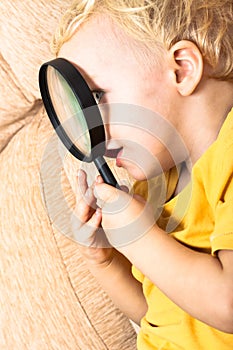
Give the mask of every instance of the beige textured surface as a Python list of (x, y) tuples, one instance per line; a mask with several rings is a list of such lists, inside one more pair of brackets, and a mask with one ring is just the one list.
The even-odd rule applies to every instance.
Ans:
[[(135, 334), (129, 322), (112, 303), (88, 271), (81, 257), (76, 243), (63, 235), (51, 221), (45, 209), (48, 203), (47, 198), (51, 193), (58, 216), (62, 217), (63, 209), (54, 187), (47, 187), (50, 180), (41, 164), (47, 164), (49, 172), (53, 173), (53, 157), (46, 149), (51, 136), (52, 131), (39, 98), (37, 75), (40, 64), (50, 58), (48, 42), (62, 9), (71, 1), (10, 1), (2, 0), (0, 4), (0, 109), (0, 177), (1, 181), (0, 200), (0, 350), (74, 349), (91, 350), (131, 350), (135, 349)], [(72, 188), (74, 176), (78, 164), (73, 162), (68, 158), (60, 169), (61, 173), (63, 196), (67, 202), (68, 208), (72, 209), (75, 199)], [(68, 218), (63, 214), (65, 227)], [(44, 204), (41, 197), (41, 190), (44, 195)]]

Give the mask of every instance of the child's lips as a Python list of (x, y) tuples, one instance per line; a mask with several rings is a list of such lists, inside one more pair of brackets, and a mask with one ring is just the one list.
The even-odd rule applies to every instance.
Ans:
[(120, 158), (123, 152), (123, 149), (122, 148), (118, 148), (116, 149), (112, 149), (106, 150), (105, 155), (107, 157), (111, 158), (115, 158), (116, 160), (116, 165), (119, 167), (121, 167), (121, 160)]
[(122, 166), (121, 157), (123, 153), (123, 149), (121, 149), (118, 153), (116, 159), (116, 164), (119, 168), (120, 167)]

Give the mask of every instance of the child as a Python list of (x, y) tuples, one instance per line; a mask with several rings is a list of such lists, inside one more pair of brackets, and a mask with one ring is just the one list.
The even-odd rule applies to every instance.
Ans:
[[(54, 38), (53, 45), (56, 54), (72, 62), (83, 75), (99, 104), (110, 106), (106, 129), (108, 150), (115, 149), (117, 166), (125, 168), (136, 180), (153, 179), (163, 172), (169, 172), (167, 200), (155, 224), (152, 207), (140, 197), (131, 195), (104, 184), (100, 178), (88, 189), (85, 171), (80, 171), (78, 181), (80, 190), (77, 194), (76, 214), (81, 223), (74, 228), (76, 236), (87, 236), (95, 242), (96, 246), (80, 247), (91, 271), (119, 308), (131, 319), (139, 324), (138, 349), (231, 350), (233, 345), (233, 116), (232, 109), (233, 101), (233, 2), (225, 0), (155, 0), (151, 1), (135, 0), (77, 0), (65, 14), (59, 31)], [(127, 104), (152, 111), (163, 120), (162, 127), (153, 134), (148, 132), (146, 115), (135, 119), (135, 125), (112, 122), (115, 117), (110, 108), (116, 104)], [(186, 147), (171, 146), (175, 133), (170, 135), (169, 128), (175, 130)], [(105, 234), (111, 246), (103, 247), (98, 241), (101, 232)], [(168, 221), (172, 215), (176, 223), (168, 235)], [(158, 162), (137, 159), (143, 154), (149, 155)], [(179, 163), (179, 178), (177, 182), (173, 169)], [(185, 202), (185, 210), (178, 210)], [(130, 240), (123, 240), (129, 232)]]

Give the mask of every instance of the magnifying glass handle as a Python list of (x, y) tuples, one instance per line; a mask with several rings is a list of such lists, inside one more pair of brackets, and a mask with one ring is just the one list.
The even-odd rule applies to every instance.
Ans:
[(105, 183), (117, 188), (120, 189), (120, 187), (118, 183), (108, 165), (105, 160), (102, 156), (100, 156), (96, 158), (95, 157), (94, 162), (99, 172)]

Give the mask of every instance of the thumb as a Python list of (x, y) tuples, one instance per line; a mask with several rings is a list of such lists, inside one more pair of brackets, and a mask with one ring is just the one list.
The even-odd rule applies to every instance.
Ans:
[(108, 185), (104, 183), (97, 183), (95, 186), (94, 190), (94, 194), (97, 200), (97, 205), (101, 207), (104, 214), (105, 213), (112, 213), (110, 214), (116, 213), (123, 210), (129, 203), (132, 198), (131, 196), (121, 190), (118, 189), (112, 186)]
[(106, 202), (113, 202), (117, 200), (118, 196), (118, 191), (116, 188), (105, 183), (97, 183), (95, 184), (94, 193), (95, 197), (100, 200)]

